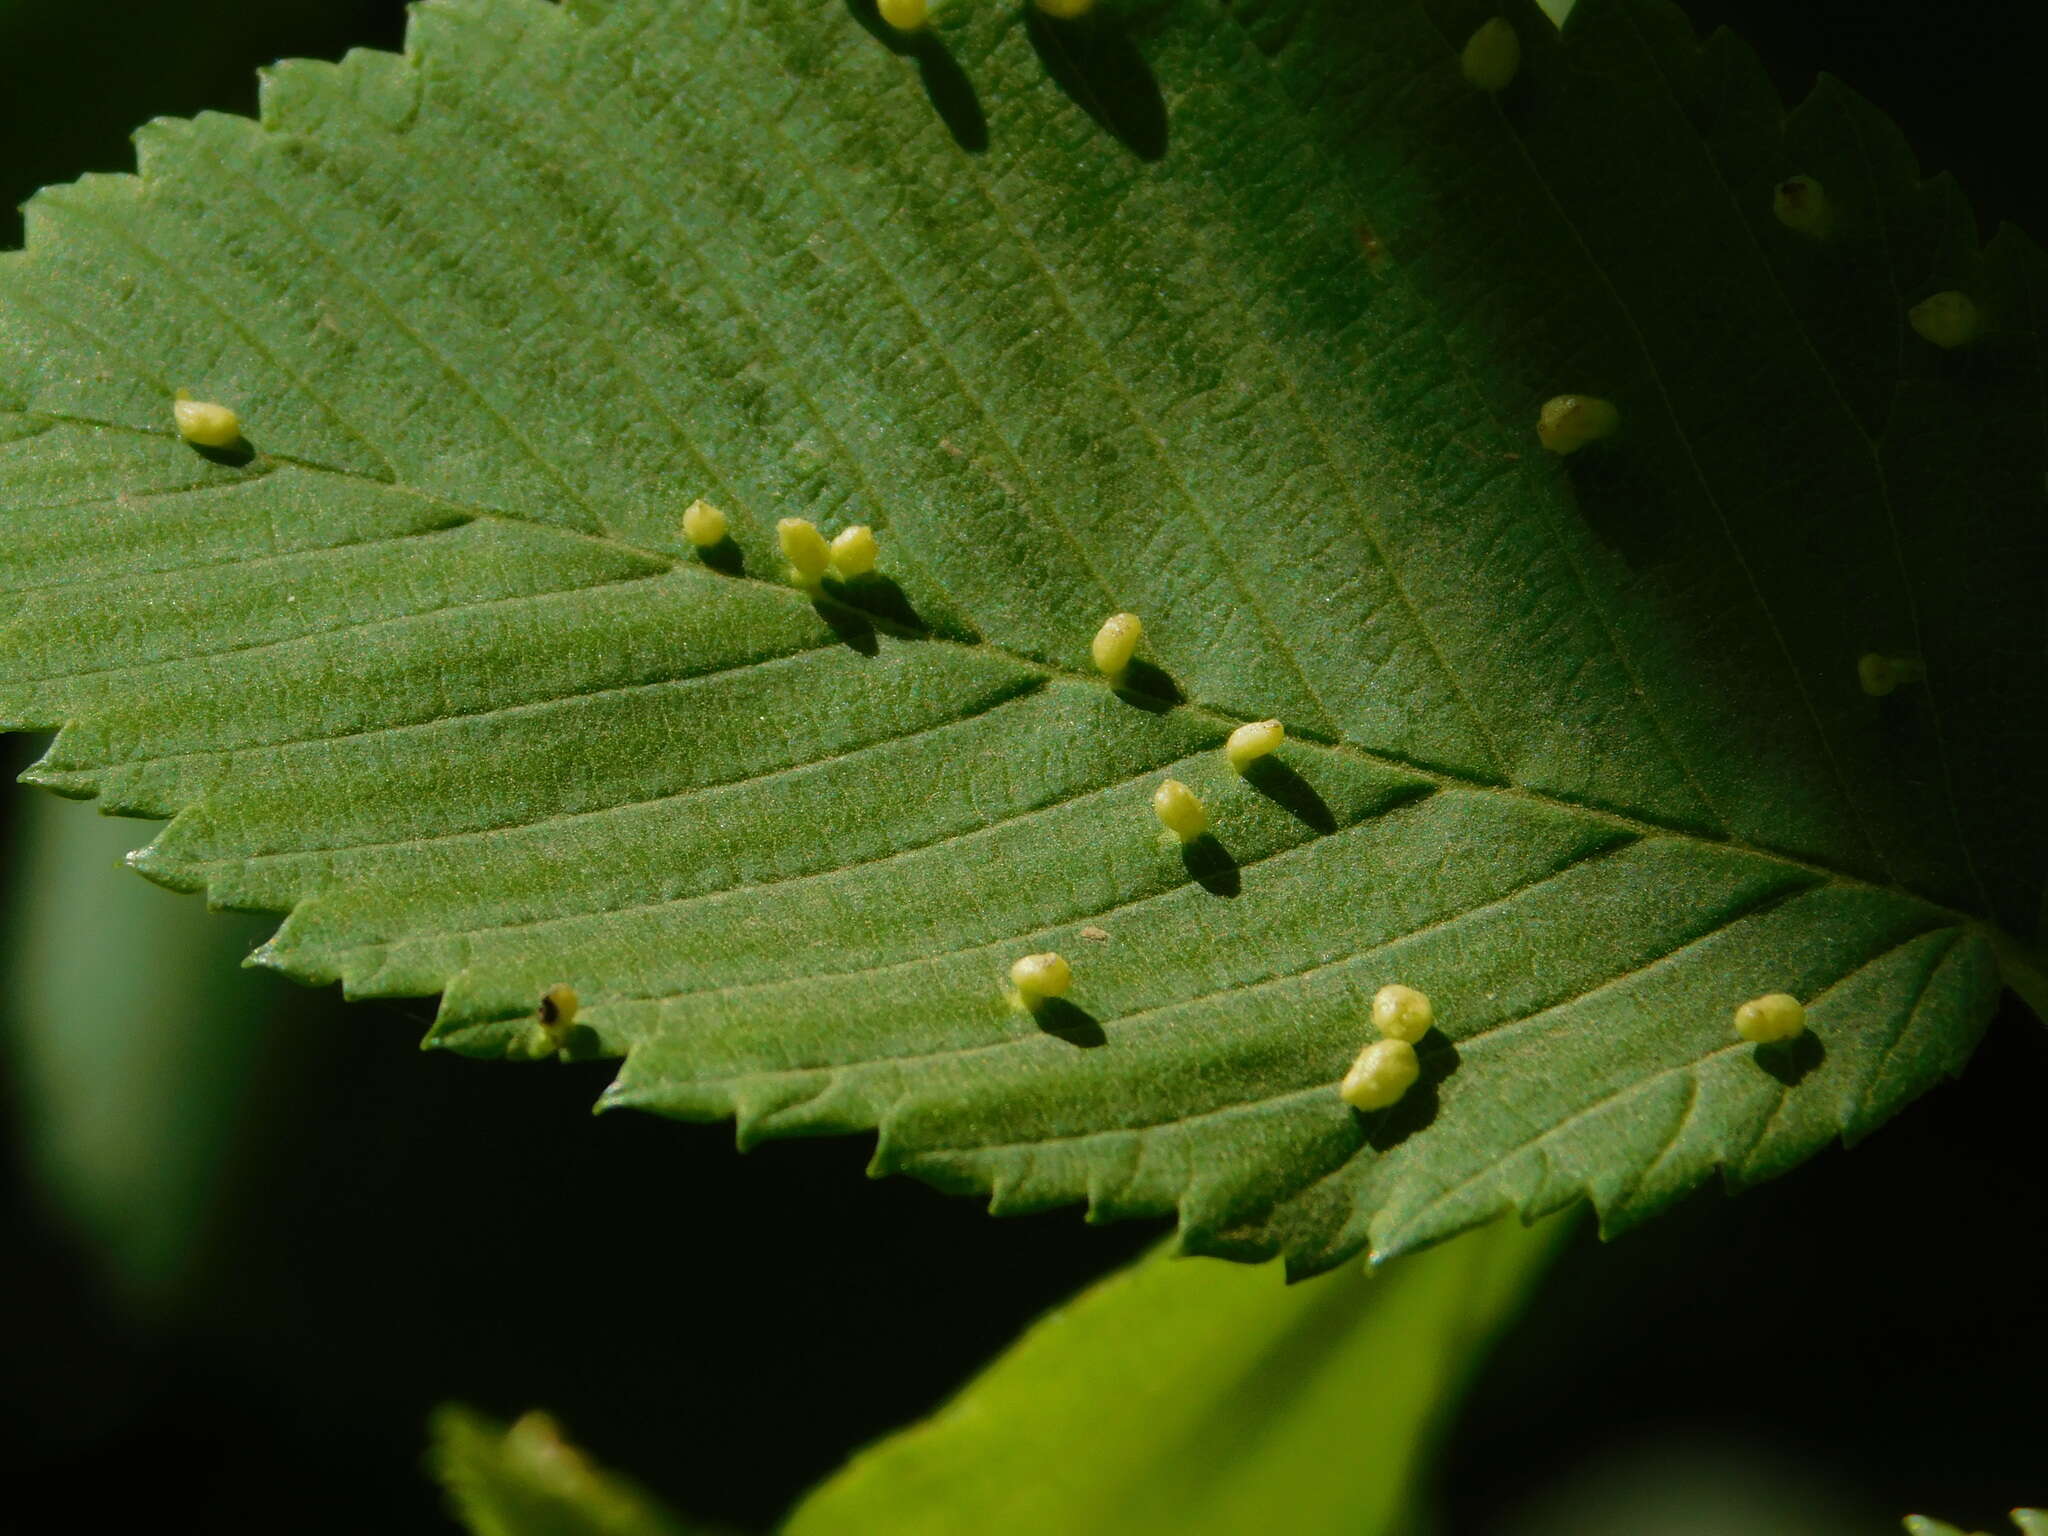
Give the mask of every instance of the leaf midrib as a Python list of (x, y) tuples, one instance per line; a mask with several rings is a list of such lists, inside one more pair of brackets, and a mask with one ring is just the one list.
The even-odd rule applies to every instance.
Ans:
[[(1900, 883), (1871, 879), (1789, 851), (1731, 837), (1709, 835), (1691, 827), (1501, 781), (1485, 779), (1428, 763), (1301, 731), (1288, 722), (1289, 739), (1302, 746), (1427, 780), (1435, 787), (1526, 801), (1556, 812), (1589, 818), (1639, 837), (1673, 837), (1770, 861), (1838, 885), (1876, 890), (1906, 897), (1973, 927), (1994, 927), (1985, 916), (1960, 909)], [(542, 527), (554, 535), (596, 543), (661, 567), (651, 577), (700, 568), (695, 561), (636, 543), (609, 532), (593, 532), (544, 522), (483, 503), (466, 501), (397, 480), (387, 481), (359, 470), (300, 457), (266, 452), (258, 460), (346, 480), (414, 497), (473, 518)], [(774, 591), (783, 600), (832, 611), (899, 640), (939, 646), (997, 659), (1056, 681), (1106, 687), (1101, 676), (1068, 668), (987, 640), (964, 641), (905, 624), (822, 593), (815, 598), (786, 584), (751, 575), (718, 575), (717, 579)], [(115, 420), (30, 410), (26, 413), (57, 424), (168, 439), (175, 434)], [(1161, 701), (1227, 731), (1251, 719), (1191, 700)], [(272, 747), (290, 745), (291, 741), (262, 744)]]

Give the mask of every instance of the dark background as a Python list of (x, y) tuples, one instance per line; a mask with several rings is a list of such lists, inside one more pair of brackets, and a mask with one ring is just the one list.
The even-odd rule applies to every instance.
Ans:
[[(0, 1199), (0, 1481), (14, 1507), (65, 1510), (48, 1528), (109, 1529), (146, 1507), (174, 1530), (449, 1531), (417, 1469), (426, 1410), (450, 1396), (505, 1414), (546, 1404), (592, 1447), (697, 1514), (761, 1525), (857, 1445), (930, 1408), (1038, 1312), (1150, 1242), (1158, 1228), (1088, 1228), (1070, 1214), (1000, 1222), (909, 1182), (864, 1180), (864, 1143), (785, 1143), (737, 1156), (727, 1129), (587, 1113), (605, 1070), (493, 1068), (415, 1050), (427, 1009), (354, 1005), (275, 982), (275, 1041), (259, 1078), (276, 1111), (254, 1118), (208, 1259), (178, 1306), (144, 1322), (109, 1296), (87, 1252), (31, 1190), (9, 1138)], [(1547, 1507), (1654, 1476), (1666, 1492), (1729, 1473), (1833, 1508), (1842, 1529), (1886, 1530), (1908, 1508), (1990, 1527), (2016, 1502), (2048, 1502), (2048, 1160), (2041, 1131), (2048, 1030), (2009, 1007), (1965, 1080), (1928, 1097), (1851, 1156), (1833, 1151), (1783, 1182), (1731, 1202), (1714, 1191), (1611, 1247), (1583, 1234), (1489, 1366), (1456, 1423), (1444, 1482), (1453, 1532), (1538, 1529)], [(0, 79), (0, 202), (85, 171), (129, 169), (128, 129), (152, 115), (254, 108), (253, 68), (271, 58), (398, 43), (400, 7), (375, 0), (244, 0), (73, 0), (6, 25)], [(1733, 25), (1795, 96), (1824, 65), (1898, 118), (1929, 168), (1955, 171), (1983, 215), (2048, 235), (2037, 78), (2048, 37), (2040, 7), (1690, 0), (1697, 22)], [(1693, 1499), (1691, 1531), (1761, 1530)], [(14, 1085), (0, 1056), (0, 1115)]]

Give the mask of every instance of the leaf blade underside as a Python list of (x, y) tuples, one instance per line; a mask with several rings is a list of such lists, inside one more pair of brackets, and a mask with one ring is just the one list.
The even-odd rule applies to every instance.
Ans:
[[(2031, 937), (2040, 899), (2041, 255), (2009, 233), (1979, 251), (1959, 198), (1918, 175), (1883, 119), (1833, 86), (1786, 118), (1747, 55), (1650, 0), (1580, 5), (1562, 41), (1523, 7), (1524, 75), (1497, 101), (1463, 85), (1456, 47), (1491, 6), (1154, 5), (1070, 29), (971, 7), (918, 49), (885, 48), (834, 1), (696, 5), (438, 1), (418, 11), (407, 54), (278, 68), (258, 126), (218, 116), (144, 131), (139, 178), (91, 178), (30, 205), (30, 249), (0, 270), (0, 372), (16, 412), (0, 446), (0, 571), (12, 588), (0, 720), (63, 730), (32, 778), (170, 824), (138, 866), (223, 905), (290, 912), (264, 960), (358, 995), (443, 994), (435, 1040), (484, 1055), (516, 1047), (544, 986), (575, 984), (596, 1049), (627, 1057), (606, 1102), (739, 1120), (740, 1136), (877, 1129), (877, 1162), (1023, 1210), (1085, 1198), (1100, 1216), (1179, 1211), (1188, 1247), (1315, 1269), (1590, 1194), (1611, 1226), (1651, 1213), (1718, 1167), (1745, 1183), (1870, 1128), (1967, 1059), (2000, 987), (1986, 923)], [(1398, 978), (1437, 999), (1422, 1086), (1394, 1112), (1360, 1117), (1335, 1097), (1375, 986)], [(881, 529), (889, 585), (807, 598), (778, 580), (773, 523), (790, 514)], [(1116, 609), (1145, 616), (1150, 654), (1190, 703), (1161, 709), (1089, 675), (1088, 637)], [(1625, 433), (1565, 464), (1533, 451), (1535, 405), (1563, 388), (1613, 396)], [(1925, 284), (1971, 287), (1995, 322), (1984, 346), (1949, 358), (1907, 332), (1903, 309)], [(175, 386), (243, 409), (256, 457), (208, 464), (164, 430)], [(1072, 1029), (1047, 1030), (1003, 1001), (1008, 961), (1047, 947), (1075, 962)], [(1814, 1031), (1801, 1051), (1759, 1056), (1729, 1033), (1734, 1003), (1776, 989), (1808, 999)], [(1222, 851), (1162, 848), (1145, 802), (1169, 773), (1209, 801)], [(1806, 242), (1771, 219), (1773, 182), (1799, 170), (1833, 189), (1844, 233)], [(1285, 718), (1284, 774), (1239, 784), (1214, 750), (1237, 721)], [(697, 494), (731, 515), (744, 575), (699, 564), (675, 524)], [(1928, 681), (1876, 701), (1855, 686), (1861, 651), (1922, 656)]]

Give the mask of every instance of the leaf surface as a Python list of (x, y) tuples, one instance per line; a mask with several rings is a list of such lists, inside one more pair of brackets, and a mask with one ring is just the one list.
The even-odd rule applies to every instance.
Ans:
[[(917, 43), (842, 0), (435, 0), (417, 11), (407, 54), (278, 67), (258, 125), (219, 116), (145, 129), (138, 177), (92, 177), (31, 204), (29, 251), (0, 267), (0, 578), (8, 588), (0, 720), (62, 730), (34, 779), (170, 825), (136, 863), (221, 905), (289, 912), (264, 961), (358, 995), (442, 994), (435, 1042), (486, 1056), (526, 1050), (540, 991), (565, 980), (584, 1002), (575, 1051), (625, 1057), (606, 1103), (738, 1120), (741, 1138), (876, 1129), (877, 1162), (1020, 1210), (1085, 1199), (1100, 1217), (1178, 1210), (1189, 1247), (1313, 1269), (1591, 1195), (1611, 1227), (1655, 1211), (1718, 1167), (1748, 1183), (1873, 1126), (1964, 1061), (2041, 919), (2045, 411), (2036, 248), (2006, 231), (1982, 248), (1953, 189), (1922, 181), (1889, 124), (1832, 84), (1788, 117), (1738, 44), (1695, 41), (1663, 0), (1583, 3), (1562, 36), (1517, 4), (1523, 73), (1497, 98), (1464, 83), (1457, 51), (1492, 5), (1259, 0), (1115, 6), (1071, 28), (1007, 7), (955, 6)], [(1377, 986), (1400, 979), (1437, 1000), (1421, 1085), (1394, 1111), (1363, 1117), (1335, 1096)], [(809, 597), (783, 580), (773, 529), (787, 515), (881, 530), (883, 579)], [(1567, 461), (1536, 451), (1536, 407), (1566, 389), (1614, 399), (1624, 430)], [(241, 410), (254, 453), (202, 459), (167, 431), (175, 387)], [(1780, 989), (1806, 999), (1813, 1029), (1798, 1047), (1759, 1054), (1729, 1030), (1735, 1004)], [(1004, 1001), (1009, 961), (1048, 948), (1074, 962), (1069, 1007), (1033, 1019)], [(1977, 296), (1985, 338), (1947, 354), (1909, 330), (1906, 306), (1949, 286)], [(1090, 671), (1089, 637), (1116, 610), (1145, 617), (1148, 668), (1117, 692)], [(1148, 797), (1171, 774), (1207, 799), (1217, 838), (1188, 852), (1160, 844)], [(1823, 181), (1840, 216), (1826, 241), (1778, 225), (1771, 188), (1799, 170)], [(1215, 749), (1238, 721), (1286, 721), (1278, 768), (1238, 782)], [(707, 564), (681, 540), (678, 513), (700, 495), (730, 514), (736, 545)], [(1917, 657), (1925, 679), (1872, 699), (1856, 684), (1862, 653)]]

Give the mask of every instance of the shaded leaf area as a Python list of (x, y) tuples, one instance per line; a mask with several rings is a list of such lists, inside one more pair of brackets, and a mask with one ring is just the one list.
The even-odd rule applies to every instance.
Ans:
[[(2005, 232), (1982, 248), (1953, 189), (1922, 182), (1892, 127), (1838, 86), (1786, 115), (1738, 44), (1697, 44), (1662, 0), (1580, 4), (1562, 36), (1522, 5), (1523, 74), (1498, 98), (1464, 84), (1457, 50), (1492, 6), (1281, 0), (1112, 7), (1078, 28), (955, 6), (929, 40), (891, 46), (861, 3), (437, 0), (417, 12), (407, 54), (278, 66), (258, 125), (216, 116), (144, 130), (139, 173), (43, 193), (0, 280), (5, 722), (64, 729), (31, 778), (114, 811), (174, 818), (137, 865), (223, 905), (290, 912), (263, 960), (358, 995), (442, 994), (435, 1042), (486, 1056), (524, 1050), (541, 989), (566, 980), (584, 1000), (577, 1051), (626, 1057), (606, 1103), (738, 1119), (741, 1137), (877, 1130), (877, 1162), (1021, 1211), (1084, 1198), (1099, 1217), (1178, 1210), (1189, 1248), (1313, 1269), (1591, 1195), (1611, 1227), (1653, 1212), (1718, 1168), (1747, 1183), (1871, 1128), (1968, 1057), (1999, 986), (1989, 923), (2013, 957), (2040, 923), (2044, 405), (2036, 248)], [(1364, 1117), (1336, 1098), (1375, 987), (1398, 978), (1437, 999), (1421, 1085), (1395, 1110)], [(882, 576), (808, 596), (783, 582), (772, 529), (791, 514), (882, 531)], [(1535, 408), (1562, 389), (1616, 400), (1623, 432), (1565, 462), (1535, 451)], [(166, 431), (174, 387), (241, 408), (252, 451), (203, 460)], [(1068, 1007), (1036, 1021), (1005, 1004), (1006, 965), (1051, 947), (1075, 964)], [(1949, 286), (1976, 294), (1987, 334), (1950, 354), (1911, 334), (1906, 306)], [(1730, 1033), (1734, 1004), (1779, 989), (1808, 1001), (1810, 1036), (1761, 1053)], [(1089, 672), (1089, 636), (1118, 609), (1145, 616), (1149, 668), (1118, 692)], [(1169, 773), (1209, 801), (1214, 842), (1162, 847), (1146, 802)], [(1272, 715), (1291, 733), (1274, 769), (1238, 782), (1215, 750), (1234, 723)], [(1837, 215), (1824, 241), (1779, 226), (1771, 189), (1794, 171), (1822, 181)], [(733, 544), (699, 562), (676, 526), (697, 495), (729, 512)], [(1925, 677), (1880, 700), (1856, 685), (1862, 653), (1916, 657)]]
[(1232, 1533), (1261, 1527), (1282, 1511), (1291, 1531), (1366, 1536), (1417, 1529), (1427, 1497), (1417, 1473), (1444, 1412), (1557, 1245), (1562, 1229), (1504, 1223), (1369, 1274), (1355, 1269), (1286, 1289), (1279, 1267), (1237, 1267), (1161, 1254), (1109, 1278), (1040, 1322), (938, 1414), (865, 1451), (797, 1507), (784, 1528), (793, 1536), (872, 1532), (1007, 1536), (1052, 1530), (1075, 1533)]
[(710, 1528), (684, 1526), (622, 1477), (596, 1466), (544, 1413), (530, 1413), (508, 1426), (464, 1408), (449, 1406), (437, 1411), (432, 1423), (431, 1470), (447, 1492), (452, 1511), (474, 1536), (683, 1536)]

